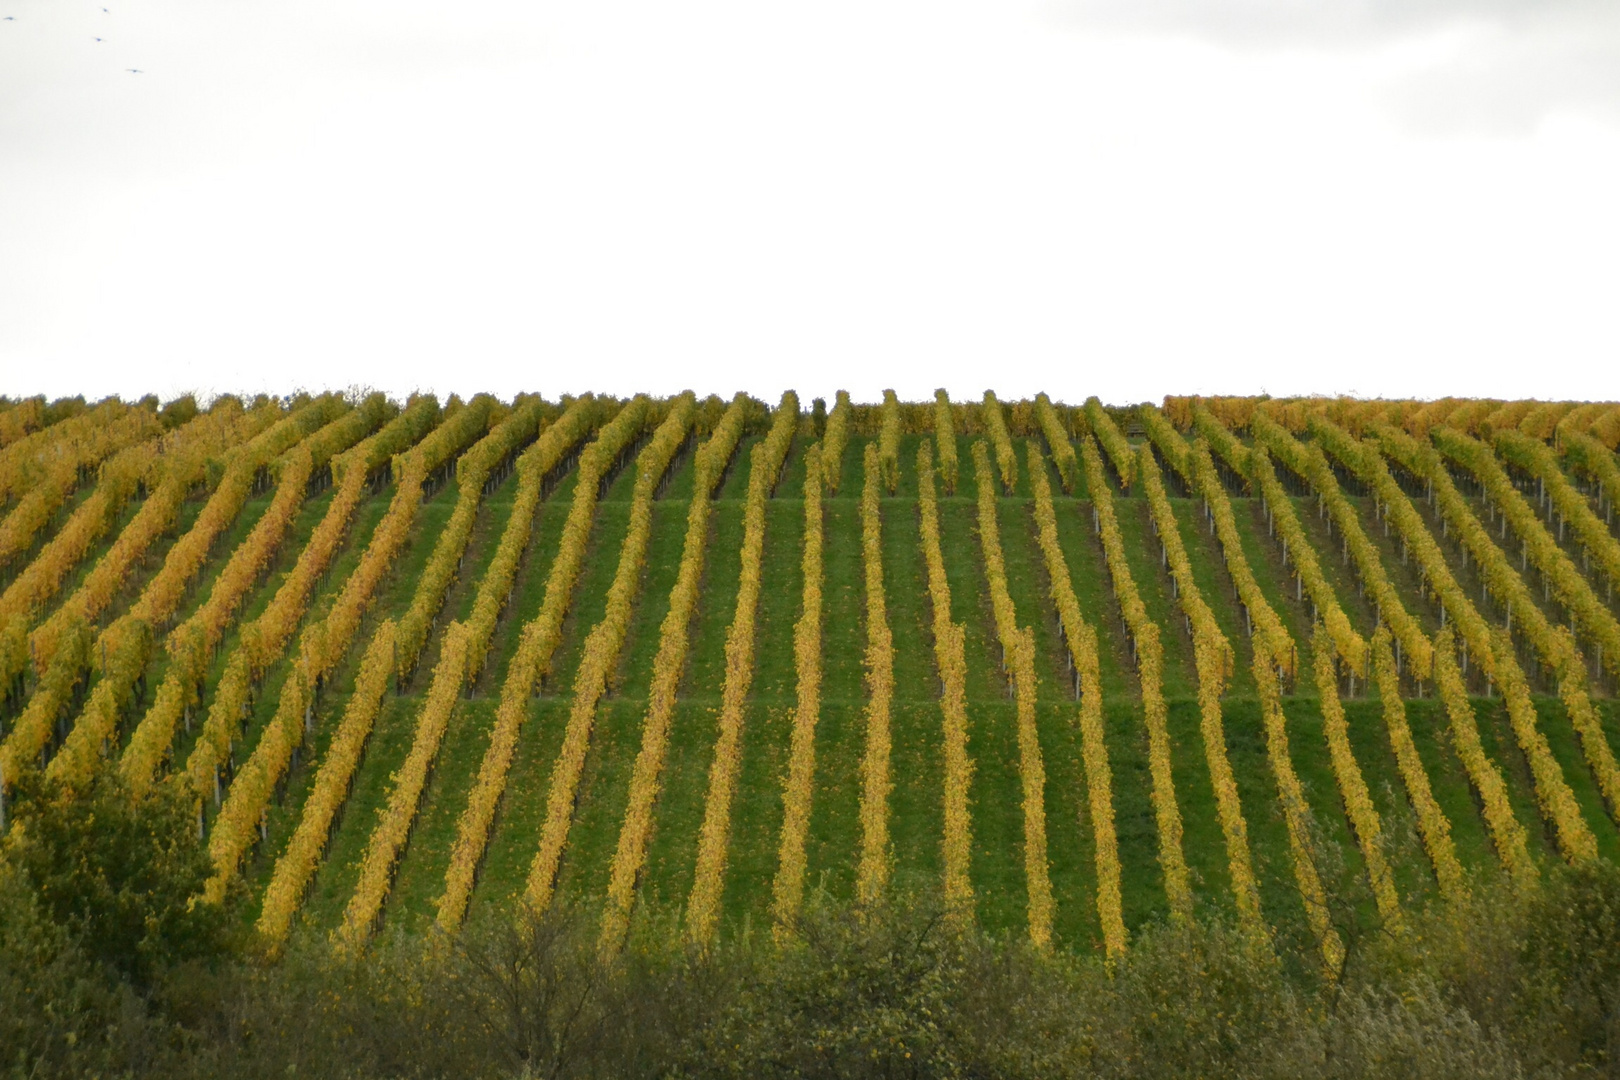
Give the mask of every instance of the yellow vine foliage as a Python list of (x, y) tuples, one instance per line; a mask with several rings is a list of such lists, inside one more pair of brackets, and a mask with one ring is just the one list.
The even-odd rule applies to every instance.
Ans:
[(1192, 406), (1193, 428), (1222, 460), (1226, 462), (1240, 478), (1250, 482), (1250, 449), (1241, 442), (1214, 412), (1198, 401)]
[(942, 554), (931, 445), (925, 438), (918, 449), (917, 470), (919, 489), (920, 537), (928, 577), (936, 663), (941, 682), (944, 774), (943, 785), (943, 887), (946, 912), (959, 924), (973, 919), (974, 896), (970, 873), (971, 845), (971, 819), (969, 800), (974, 765), (969, 750), (969, 725), (966, 708), (965, 629), (951, 619), (951, 597)]
[(888, 472), (876, 445), (868, 443), (865, 454), (865, 482), (861, 502), (862, 545), (867, 622), (866, 673), (868, 696), (866, 719), (867, 736), (861, 771), (860, 817), (862, 826), (861, 852), (856, 877), (856, 896), (862, 904), (874, 904), (882, 898), (890, 875), (889, 798), (893, 785), (890, 777), (891, 729), (890, 721), (894, 686), (894, 653), (892, 632), (888, 620), (882, 572), (882, 553), (880, 475)]
[(1138, 409), (1139, 417), (1151, 445), (1157, 448), (1167, 463), (1191, 490), (1196, 490), (1189, 445), (1167, 418), (1163, 412), (1150, 404), (1144, 403)]
[(1427, 773), (1412, 737), (1400, 691), (1399, 675), (1391, 646), (1391, 634), (1387, 627), (1379, 627), (1371, 642), (1374, 677), (1377, 683), (1389, 740), (1416, 816), (1418, 830), (1435, 871), (1441, 894), (1448, 898), (1459, 898), (1466, 890), (1466, 885), (1450, 834), (1450, 823), (1434, 798)]
[(1296, 883), (1305, 907), (1308, 922), (1317, 937), (1326, 975), (1335, 980), (1343, 967), (1345, 955), (1343, 942), (1331, 922), (1326, 896), (1311, 853), (1310, 836), (1311, 815), (1302, 788), (1292, 767), (1285, 718), (1282, 708), (1274, 658), (1267, 655), (1263, 640), (1254, 651), (1253, 672), (1259, 694), (1266, 736), (1268, 758), (1277, 786), (1289, 838)]
[(1532, 403), (1532, 409), (1516, 424), (1516, 431), (1540, 442), (1551, 438), (1561, 450), (1564, 446), (1564, 441), (1572, 434), (1586, 435), (1593, 423), (1614, 409), (1613, 403), (1590, 402), (1579, 405), (1554, 419), (1543, 413), (1547, 403)]
[[(689, 646), (690, 623), (698, 601), (711, 511), (710, 500), (742, 435), (750, 403), (739, 393), (694, 459), (694, 484), (680, 564), (667, 613), (662, 623), (639, 752), (633, 768), (628, 799), (610, 872), (610, 881), (601, 924), (601, 948), (610, 955), (621, 948), (629, 926), (637, 881), (644, 863), (667, 749), (669, 729)], [(840, 391), (840, 407), (847, 423), (848, 395)], [(830, 439), (834, 427), (830, 418), (826, 432)], [(441, 926), (446, 921), (441, 907)]]
[(394, 777), (394, 786), (370, 839), (355, 889), (335, 937), (339, 949), (354, 950), (362, 945), (377, 921), (391, 882), (399, 851), (407, 842), (430, 771), (458, 698), (466, 668), (468, 637), (464, 625), (455, 621), (447, 629), (431, 685), (418, 720), (415, 737), (405, 761)]
[(822, 465), (825, 486), (829, 493), (836, 495), (839, 491), (842, 472), (842, 461), (848, 438), (853, 409), (848, 391), (840, 390), (836, 393), (835, 404), (828, 416), (822, 442)]
[[(439, 419), (439, 404), (431, 397), (417, 398), (379, 431), (344, 453), (341, 433), (310, 444), (307, 457), (295, 450), (283, 467), (283, 477), (271, 507), (225, 566), (203, 606), (169, 636), (170, 663), (152, 704), (134, 732), (119, 764), (124, 782), (136, 793), (146, 791), (168, 753), (181, 718), (198, 703), (198, 692), (211, 657), (289, 530), (311, 474), (328, 462), (338, 487), (327, 511), (269, 606), (274, 609), (301, 604), (331, 560), (364, 493), (370, 472), (387, 463), (394, 452), (414, 442)], [(223, 693), (242, 709), (249, 684), (251, 654), (238, 648), (231, 657), (216, 697)], [(356, 411), (367, 429), (387, 418), (386, 402), (376, 399)], [(244, 641), (254, 647), (264, 640), (256, 622), (243, 630)]]
[[(1532, 707), (1518, 689), (1525, 679), (1509, 644), (1493, 632), (1447, 568), (1438, 547), (1417, 512), (1393, 480), (1376, 444), (1356, 444), (1330, 425), (1318, 425), (1337, 455), (1373, 483), (1383, 518), (1394, 519), (1404, 542), (1415, 552), (1426, 581), (1462, 632), (1464, 642), (1493, 681), (1503, 685), (1515, 734), (1532, 765), (1543, 813), (1563, 817), (1556, 826), (1567, 856), (1585, 858), (1584, 822), (1564, 813), (1566, 785), (1555, 763), (1543, 757), (1544, 738), (1538, 732)], [(1559, 690), (1581, 740), (1587, 758), (1612, 806), (1620, 778), (1615, 776), (1612, 754), (1597, 725), (1584, 686), (1584, 671), (1568, 632), (1553, 629), (1434, 455), (1392, 428), (1378, 427), (1377, 432), (1383, 445), (1427, 480), (1447, 529), (1457, 528), (1466, 551), (1472, 553), (1488, 586), (1505, 598), (1510, 615), (1519, 617), (1521, 630), (1547, 665), (1560, 675)]]
[[(313, 689), (346, 651), (375, 591), (406, 543), (420, 507), (423, 485), (429, 476), (481, 433), (489, 416), (489, 399), (476, 400), (451, 414), (413, 449), (394, 458), (395, 494), (325, 618), (307, 629), (299, 650), (302, 675)], [(188, 784), (199, 797), (212, 788), (219, 800), (219, 770), (229, 757), (255, 685), (265, 670), (283, 655), (305, 612), (317, 578), (335, 556), (348, 522), (348, 513), (335, 520), (330, 510), (262, 615), (241, 630), (239, 646), (229, 658), (202, 729), (184, 768)]]
[(1072, 493), (1080, 480), (1080, 469), (1066, 425), (1045, 393), (1040, 393), (1035, 400), (1035, 411), (1036, 419), (1047, 444), (1048, 451), (1058, 471), (1063, 489), (1067, 493)]
[(448, 418), (414, 450), (397, 462), (401, 482), (398, 495), (374, 532), (355, 570), (351, 573), (311, 642), (315, 662), (310, 677), (318, 680), (337, 665), (346, 652), (378, 588), (407, 543), (421, 504), (422, 486), (433, 473), (454, 460), (499, 419), (495, 399), (481, 393)]
[(538, 396), (518, 397), (511, 413), (457, 459), (458, 498), (450, 517), (440, 529), (432, 551), (417, 583), (410, 609), (400, 618), (396, 630), (396, 676), (403, 681), (413, 670), (445, 598), (458, 573), (491, 475), (524, 443), (537, 434), (546, 405)]
[(1595, 419), (1587, 430), (1590, 435), (1601, 444), (1612, 451), (1620, 446), (1620, 408), (1611, 407), (1608, 411)]
[(820, 714), (824, 573), (823, 556), (824, 530), (819, 443), (807, 452), (804, 491), (804, 539), (802, 559), (802, 606), (794, 633), (797, 700), (783, 794), (784, 814), (773, 894), (774, 930), (780, 940), (790, 933), (801, 909), (806, 868), (806, 844), (814, 791), (815, 765), (815, 733)]
[[(1366, 640), (1356, 632), (1320, 568), (1314, 548), (1299, 521), (1293, 502), (1279, 481), (1264, 445), (1258, 445), (1252, 450), (1243, 446), (1218, 417), (1200, 405), (1194, 408), (1195, 425), (1232, 468), (1246, 475), (1260, 498), (1270, 534), (1280, 542), (1284, 567), (1292, 566), (1296, 579), (1296, 599), (1310, 598), (1315, 614), (1324, 624), (1336, 650), (1350, 671), (1365, 678), (1368, 660)], [(1275, 638), (1271, 643), (1273, 648), (1281, 647)]]
[(1245, 821), (1234, 777), (1226, 751), (1221, 699), (1225, 681), (1221, 671), (1228, 655), (1219, 642), (1201, 634), (1194, 637), (1194, 654), (1198, 680), (1198, 699), (1201, 721), (1201, 733), (1227, 854), (1234, 899), (1239, 915), (1251, 930), (1263, 929), (1257, 881), (1254, 874)]
[(278, 860), (263, 897), (261, 911), (255, 927), (261, 942), (272, 956), (279, 953), (321, 858), (334, 821), (345, 800), (394, 671), (394, 622), (388, 619), (378, 626), (360, 664), (353, 693), (303, 806), (296, 829)]
[(1560, 627), (1554, 632), (1561, 639), (1560, 650), (1567, 660), (1558, 671), (1560, 698), (1581, 741), (1587, 762), (1597, 781), (1599, 789), (1614, 815), (1620, 818), (1620, 770), (1610, 749), (1602, 723), (1587, 692), (1585, 666), (1579, 659), (1573, 637), (1567, 628)]
[(169, 549), (162, 567), (131, 608), (131, 615), (158, 627), (166, 626), (173, 617), (193, 579), (201, 569), (215, 541), (241, 511), (261, 471), (268, 469), (272, 461), (329, 424), (340, 422), (349, 409), (339, 395), (326, 395), (277, 423), (226, 457), (223, 478), (189, 530)]
[(1192, 452), (1196, 489), (1203, 497), (1206, 511), (1213, 524), (1222, 549), (1223, 558), (1252, 625), (1252, 635), (1263, 644), (1265, 652), (1285, 674), (1293, 675), (1297, 662), (1297, 649), (1282, 622), (1263, 595), (1241, 546), (1241, 538), (1230, 502), (1210, 456), (1207, 444), (1201, 440), (1194, 444)]
[(1151, 524), (1161, 546), (1161, 562), (1170, 575), (1172, 591), (1182, 610), (1189, 633), (1195, 640), (1202, 637), (1217, 643), (1225, 659), (1219, 676), (1223, 681), (1231, 676), (1233, 669), (1232, 651), (1213, 613), (1201, 596), (1173, 509), (1164, 488), (1161, 472), (1150, 448), (1145, 443), (1141, 450), (1137, 473), (1149, 507)]
[[(143, 650), (151, 628), (141, 619), (131, 619), (119, 626), (117, 635), (96, 639), (89, 627), (89, 619), (110, 597), (103, 571), (111, 565), (131, 563), (154, 537), (151, 520), (165, 512), (163, 501), (153, 494), (69, 601), (28, 639), (28, 649), (41, 676), (41, 692), (34, 693), (6, 741), (0, 762), (13, 777), (19, 764), (39, 757), (46, 749), (52, 731), (91, 666), (125, 674), (133, 663), (124, 643)], [(198, 419), (210, 421), (199, 426), (196, 420), (178, 432), (186, 437), (170, 442), (171, 460), (149, 466), (165, 471), (164, 489), (178, 476), (196, 478), (208, 456), (272, 418), (260, 410), (244, 416), (238, 408), (223, 407)], [(27, 613), (17, 613), (10, 619), (13, 629), (26, 626)]]
[(1122, 914), (1119, 859), (1112, 793), (1112, 775), (1107, 752), (1096, 631), (1084, 620), (1060, 544), (1049, 482), (1035, 442), (1028, 443), (1027, 452), (1038, 541), (1046, 568), (1051, 596), (1059, 617), (1060, 632), (1080, 691), (1079, 725), (1083, 763), (1086, 771), (1098, 884), (1097, 905), (1107, 956), (1121, 956), (1128, 942)]
[(1447, 714), (1453, 745), (1481, 801), (1483, 812), (1499, 857), (1511, 878), (1522, 886), (1533, 885), (1539, 874), (1527, 851), (1525, 832), (1515, 815), (1506, 794), (1506, 785), (1497, 767), (1487, 758), (1479, 739), (1477, 721), (1453, 653), (1454, 639), (1450, 629), (1440, 631), (1434, 642), (1436, 686)]
[(991, 446), (1004, 490), (1009, 494), (1013, 492), (1017, 479), (1017, 460), (1001, 405), (992, 391), (986, 390), (980, 410), (982, 429)]
[(1449, 569), (1444, 556), (1423, 519), (1396, 482), (1376, 445), (1358, 441), (1343, 428), (1320, 418), (1312, 418), (1311, 429), (1319, 444), (1372, 489), (1375, 513), (1388, 536), (1392, 524), (1403, 545), (1403, 555), (1416, 561), (1425, 594), (1432, 591), (1446, 616), (1461, 630), (1462, 639), (1469, 653), (1488, 665), (1491, 651), (1489, 629)]
[[(186, 427), (193, 437), (176, 443), (156, 462), (146, 481), (152, 488), (140, 508), (72, 594), (30, 637), (36, 668), (42, 672), (54, 655), (57, 630), (69, 620), (81, 619), (94, 624), (123, 589), (154, 543), (172, 527), (189, 492), (200, 483), (207, 483), (210, 459), (253, 437), (277, 419), (279, 407), (270, 403), (235, 417), (228, 412), (216, 422), (200, 428)], [(149, 611), (137, 606), (136, 617), (165, 622), (206, 553), (182, 550), (171, 565), (174, 569), (154, 582), (156, 599), (145, 597)], [(229, 521), (210, 516), (200, 519), (204, 528), (222, 529)], [(251, 476), (227, 496), (246, 497)], [(188, 554), (193, 558), (189, 566), (184, 560)]]
[[(548, 473), (560, 467), (571, 450), (603, 420), (603, 403), (588, 395), (575, 401), (517, 460), (518, 488), (501, 539), (480, 583), (467, 622), (467, 683), (479, 676), (499, 616), (512, 595), (512, 585), (535, 524), (535, 515)], [(476, 787), (457, 825), (457, 836), (445, 877), (445, 895), (458, 907), (452, 929), (465, 908), (492, 819), (505, 774), (535, 678), (532, 667), (515, 665), (523, 674), (510, 674)], [(351, 705), (337, 738), (354, 729), (347, 742), (354, 750), (327, 758), (315, 783), (340, 793), (330, 811), (308, 823), (309, 833), (324, 843), (332, 817), (349, 786), (373, 721), (365, 714), (356, 717)], [(622, 411), (609, 438), (615, 453), (597, 452), (582, 458), (593, 473), (575, 493), (575, 500), (595, 500), (600, 479), (599, 460), (611, 460), (638, 431), (636, 413)], [(319, 855), (287, 868), (291, 888), (304, 889)], [(374, 639), (370, 649), (386, 649), (391, 671), (394, 663), (394, 627), (387, 625), (376, 632), (387, 637), (387, 646)], [(498, 777), (492, 776), (491, 756), (505, 750)], [(447, 900), (441, 899), (441, 926)]]
[(954, 496), (959, 478), (959, 462), (953, 409), (945, 389), (937, 389), (935, 393), (934, 422), (934, 439), (938, 449), (938, 468), (947, 494)]
[(1038, 949), (1049, 948), (1054, 905), (1049, 874), (1044, 799), (1045, 773), (1036, 720), (1037, 687), (1035, 669), (1033, 632), (1027, 627), (1018, 627), (1016, 608), (1008, 590), (1000, 536), (994, 480), (988, 449), (982, 440), (973, 444), (980, 543), (990, 589), (995, 628), (1002, 650), (1004, 670), (1010, 677), (1014, 693), (1023, 795), (1025, 872), (1028, 895), (1029, 936)]
[(652, 528), (652, 503), (661, 479), (683, 442), (695, 411), (695, 398), (689, 393), (678, 399), (639, 456), (628, 529), (621, 546), (619, 562), (609, 590), (604, 615), (586, 638), (576, 674), (568, 724), (548, 785), (547, 812), (524, 896), (537, 911), (548, 906), (572, 821), (600, 698), (607, 692), (640, 590)]
[(753, 451), (745, 510), (739, 591), (726, 643), (726, 672), (716, 741), (697, 852), (695, 873), (686, 913), (687, 936), (694, 945), (705, 946), (712, 942), (717, 928), (729, 843), (730, 815), (741, 758), (741, 743), (748, 693), (753, 677), (756, 620), (766, 523), (765, 506), (788, 451), (797, 424), (798, 408), (796, 396), (790, 391), (785, 394), (768, 435)]
[[(322, 680), (348, 650), (359, 625), (359, 615), (334, 620), (339, 607), (334, 604), (333, 615), (304, 629), (295, 670), (283, 684), (275, 713), (249, 757), (233, 781), (209, 837), (209, 853), (215, 868), (205, 894), (217, 901), (222, 899), (226, 888), (253, 842), (256, 826), (267, 811), (269, 801), (313, 723), (313, 706)], [(389, 510), (406, 509), (410, 512), (384, 518), (362, 557), (361, 568), (391, 564), (414, 520), (420, 489), (407, 487), (418, 494), (417, 503), (400, 505), (398, 498)], [(471, 437), (488, 420), (490, 398), (477, 398), (450, 420), (449, 439), (436, 440), (426, 448), (445, 455), (428, 468), (407, 466), (406, 477), (442, 464), (457, 443)], [(381, 578), (380, 572), (366, 583), (368, 591), (351, 588), (355, 580), (351, 575), (340, 598), (350, 597), (349, 611), (363, 611)], [(417, 595), (440, 586), (438, 579), (422, 579), (417, 586)], [(465, 628), (459, 648), (466, 654)], [(404, 647), (395, 633), (395, 652)], [(481, 475), (473, 489), (482, 492)]]
[(0, 520), (0, 566), (24, 552), (88, 475), (111, 454), (157, 435), (161, 428), (153, 409), (128, 406), (113, 400), (46, 430), (47, 437), (31, 448), (9, 447), (0, 468), (0, 504), (8, 494), (18, 494), (17, 502)]
[[(1193, 902), (1182, 844), (1183, 826), (1175, 793), (1167, 723), (1167, 707), (1163, 694), (1163, 651), (1158, 628), (1148, 616), (1132, 576), (1099, 449), (1091, 435), (1080, 439), (1082, 461), (1093, 503), (1093, 523), (1101, 539), (1111, 587), (1131, 639), (1137, 667), (1150, 753), (1151, 792), (1159, 840), (1159, 859), (1172, 919), (1182, 921), (1192, 918)], [(1150, 448), (1145, 460), (1152, 461)], [(1156, 463), (1152, 475), (1157, 478)]]
[(1359, 510), (1344, 496), (1337, 477), (1319, 445), (1302, 444), (1289, 430), (1269, 417), (1264, 410), (1255, 410), (1250, 426), (1257, 444), (1312, 486), (1316, 493), (1318, 514), (1326, 516), (1330, 533), (1337, 527), (1341, 540), (1341, 555), (1347, 564), (1353, 562), (1364, 590), (1374, 598), (1380, 624), (1390, 626), (1395, 647), (1405, 654), (1397, 657), (1397, 668), (1403, 659), (1411, 664), (1416, 679), (1428, 679), (1432, 671), (1432, 646), (1419, 624), (1406, 609), (1384, 569), (1381, 556), (1361, 525)]
[[(1560, 443), (1564, 459), (1573, 470), (1583, 473), (1598, 486), (1599, 509), (1604, 515), (1604, 528), (1612, 525), (1616, 500), (1620, 495), (1620, 466), (1611, 452), (1595, 439), (1579, 431), (1560, 432)], [(1610, 586), (1611, 590), (1614, 575), (1610, 574)]]
[[(1164, 492), (1161, 474), (1150, 449), (1145, 443), (1139, 455), (1138, 476), (1146, 493), (1156, 533), (1161, 541), (1161, 552), (1175, 585), (1175, 592), (1193, 639), (1202, 737), (1227, 853), (1234, 898), (1239, 913), (1252, 930), (1263, 927), (1258, 892), (1241, 804), (1226, 749), (1221, 698), (1233, 667), (1233, 651), (1195, 583), (1172, 507)], [(1119, 558), (1124, 558), (1122, 541)]]
[[(1467, 552), (1471, 553), (1486, 584), (1504, 598), (1511, 616), (1518, 614), (1521, 631), (1547, 666), (1562, 676), (1585, 669), (1569, 634), (1555, 632), (1502, 552), (1470, 508), (1435, 455), (1406, 443), (1392, 429), (1383, 429), (1380, 438), (1406, 462), (1418, 467), (1429, 482), (1448, 528), (1456, 529)], [(1516, 739), (1530, 764), (1542, 813), (1553, 823), (1564, 855), (1575, 862), (1595, 858), (1595, 842), (1540, 728), (1509, 634), (1493, 630), (1480, 651), (1487, 674), (1501, 687)], [(1524, 530), (1532, 536), (1539, 530), (1546, 543), (1555, 545), (1490, 454), (1489, 448), (1442, 427), (1431, 433), (1454, 454), (1465, 456), (1504, 509), (1516, 506), (1531, 517)], [(1614, 780), (1614, 758), (1605, 738), (1589, 722), (1592, 710), (1581, 678), (1562, 677), (1559, 689), (1581, 738), (1583, 749), (1599, 781)], [(1468, 609), (1467, 625), (1481, 627), (1485, 624), (1467, 597), (1459, 595), (1454, 602), (1458, 608)]]
[[(197, 463), (197, 446), (217, 448), (222, 432), (240, 424), (244, 416), (240, 404), (233, 398), (226, 398), (205, 414), (199, 415), (177, 430), (125, 448), (102, 463), (96, 485), (31, 562), (24, 567), (0, 595), (0, 621), (8, 622), (18, 615), (31, 622), (59, 590), (63, 582), (116, 521), (131, 498), (155, 479), (154, 473), (172, 471), (170, 465)], [(58, 628), (74, 617), (88, 618), (77, 604), (63, 613)], [(36, 670), (43, 672), (50, 659), (35, 656)]]
[(9, 785), (23, 767), (36, 763), (48, 744), (56, 721), (71, 700), (88, 671), (91, 634), (84, 621), (76, 620), (65, 625), (58, 645), (57, 656), (38, 683), (32, 696), (0, 744), (0, 786)]
[[(1260, 887), (1254, 876), (1254, 859), (1249, 851), (1249, 831), (1226, 749), (1226, 729), (1220, 702), (1233, 668), (1233, 651), (1192, 576), (1192, 569), (1153, 452), (1144, 443), (1137, 462), (1137, 476), (1142, 482), (1165, 564), (1170, 570), (1176, 596), (1192, 636), (1192, 657), (1199, 681), (1199, 729), (1204, 739), (1204, 758), (1215, 794), (1215, 808), (1226, 844), (1226, 862), (1231, 874), (1231, 889), (1238, 913), (1250, 929), (1265, 931), (1260, 909)], [(1179, 440), (1181, 436), (1171, 428), (1170, 435)]]
[(889, 494), (895, 494), (899, 479), (899, 442), (902, 429), (901, 409), (895, 391), (885, 389), (881, 413), (882, 418), (877, 447), (884, 483)]
[[(616, 463), (653, 417), (653, 404), (645, 397), (636, 397), (609, 421), (580, 455), (572, 500), (538, 615), (526, 625), (509, 668), (481, 778), (457, 824), (457, 843), (452, 850), (439, 910), (441, 925), (456, 926), (467, 904), (499, 796), (511, 754), (505, 756), (499, 775), (486, 777), (492, 754), (513, 742), (535, 684), (549, 666), (596, 517), (596, 502)], [(639, 504), (648, 499), (683, 440), (693, 412), (692, 394), (680, 397), (640, 458), (626, 558), (635, 539), (648, 525)], [(490, 610), (484, 625), (490, 629), (510, 590), (516, 562), (495, 566), (496, 576), (486, 575), (476, 606)], [(624, 562), (622, 558), (609, 601), (609, 617), (633, 600), (625, 597)], [(479, 657), (489, 644), (484, 630), (470, 632), (470, 655)], [(425, 710), (416, 730), (418, 742), (432, 733)], [(602, 645), (597, 642), (585, 660), (590, 661)], [(397, 850), (386, 855), (390, 865), (400, 856)], [(468, 673), (465, 669), (457, 678), (457, 689)], [(573, 727), (581, 704), (575, 701)], [(595, 695), (588, 706), (595, 715)], [(441, 678), (453, 677), (449, 669)]]
[(470, 616), (465, 620), (469, 633), (468, 682), (477, 678), (486, 662), (496, 623), (511, 594), (514, 579), (532, 533), (535, 510), (542, 496), (545, 478), (564, 463), (569, 454), (604, 421), (604, 403), (587, 394), (574, 402), (518, 459), (519, 484), (508, 523), (476, 594)]
[(40, 397), (17, 403), (0, 412), (0, 506), (25, 497), (29, 490), (55, 473), (65, 461), (88, 470), (118, 448), (119, 436), (109, 437), (108, 429), (120, 421), (129, 421), (131, 412), (145, 413), (145, 422), (137, 419), (133, 422), (147, 429), (145, 436), (158, 434), (161, 426), (155, 411), (146, 401), (131, 406), (111, 397), (86, 410), (81, 399), (67, 399), (48, 407)]
[(1083, 411), (1087, 426), (1112, 463), (1123, 487), (1128, 489), (1133, 482), (1136, 462), (1136, 456), (1127, 439), (1096, 396), (1087, 399)]
[(261, 473), (273, 458), (313, 435), (313, 429), (337, 424), (349, 410), (338, 395), (328, 395), (299, 409), (227, 455), (222, 479), (191, 528), (170, 548), (160, 572), (149, 582), (129, 611), (101, 634), (92, 647), (92, 655), (113, 655), (117, 661), (104, 666), (80, 717), (73, 726), (52, 764), (55, 775), (70, 783), (87, 782), (102, 749), (116, 733), (119, 718), (134, 700), (134, 689), (149, 660), (154, 631), (168, 623), (217, 538), (240, 512)]
[(1401, 923), (1400, 905), (1392, 874), (1385, 856), (1381, 821), (1349, 742), (1347, 721), (1342, 703), (1339, 698), (1333, 646), (1327, 634), (1319, 627), (1313, 638), (1313, 667), (1324, 719), (1324, 731), (1334, 776), (1363, 856), (1376, 907), (1388, 927)]
[(1544, 817), (1551, 822), (1563, 854), (1572, 863), (1592, 861), (1597, 857), (1596, 841), (1539, 725), (1538, 719), (1525, 677), (1513, 655), (1513, 646), (1507, 634), (1499, 629), (1496, 633), (1496, 670), (1511, 726), (1531, 768), (1538, 803)]
[(541, 607), (534, 619), (524, 626), (509, 672), (518, 669), (525, 671), (529, 686), (524, 693), (525, 700), (550, 673), (550, 664), (561, 637), (562, 627), (571, 603), (573, 588), (584, 562), (602, 483), (624, 451), (646, 427), (653, 404), (645, 395), (632, 399), (598, 433), (596, 438), (579, 456), (575, 493), (548, 574)]
[[(1480, 481), (1505, 533), (1509, 529), (1519, 537), (1524, 559), (1537, 568), (1555, 596), (1598, 649), (1604, 667), (1620, 675), (1620, 622), (1592, 589), (1589, 582), (1561, 547), (1566, 521), (1573, 521), (1587, 552), (1597, 551), (1600, 565), (1611, 575), (1620, 568), (1620, 544), (1611, 536), (1606, 525), (1593, 514), (1584, 497), (1566, 481), (1546, 447), (1532, 443), (1543, 455), (1527, 455), (1531, 464), (1548, 471), (1540, 477), (1541, 497), (1549, 515), (1559, 518), (1557, 538), (1543, 523), (1537, 512), (1515, 486), (1488, 445), (1443, 427), (1433, 432), (1434, 441), (1443, 454), (1467, 468)], [(1493, 585), (1502, 588), (1508, 578), (1523, 585), (1485, 529), (1462, 504), (1476, 527), (1462, 526), (1463, 539)], [(1556, 646), (1548, 629), (1523, 624), (1538, 653), (1548, 657)], [(1462, 515), (1447, 511), (1454, 524)]]

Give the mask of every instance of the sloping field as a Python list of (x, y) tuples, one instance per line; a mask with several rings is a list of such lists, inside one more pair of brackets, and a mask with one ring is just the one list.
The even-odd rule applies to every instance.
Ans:
[(168, 783), (190, 792), (216, 870), (211, 896), (237, 891), (268, 952), (303, 932), (358, 949), (384, 924), (422, 933), (521, 904), (583, 906), (611, 949), (648, 928), (701, 943), (747, 928), (787, 927), (813, 891), (863, 902), (897, 889), (938, 892), (954, 916), (1058, 950), (1116, 953), (1144, 923), (1220, 911), (1335, 967), (1348, 937), (1495, 875), (1532, 883), (1552, 860), (1619, 859), (1620, 609), (1617, 605), (1620, 406), (1539, 402), (1191, 399), (1124, 408), (1032, 402), (810, 403), (682, 398), (220, 400), (207, 410), (31, 401), (0, 410), (0, 785), (35, 766), (72, 785), (106, 760), (136, 789)]

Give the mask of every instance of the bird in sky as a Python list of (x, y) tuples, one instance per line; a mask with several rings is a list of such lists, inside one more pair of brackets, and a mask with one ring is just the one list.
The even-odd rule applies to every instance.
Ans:
[(126, 71), (137, 74), (144, 73), (142, 69), (126, 69)]
[(100, 42), (104, 41), (104, 39), (99, 37), (95, 37), (94, 39), (96, 42)]
[(12, 16), (6, 16), (2, 21), (15, 21), (15, 18)]

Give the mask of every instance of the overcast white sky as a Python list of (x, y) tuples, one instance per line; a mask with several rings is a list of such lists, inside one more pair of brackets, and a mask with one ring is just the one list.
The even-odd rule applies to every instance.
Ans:
[(1126, 402), (1194, 391), (1620, 398), (1620, 3), (1577, 0), (819, 0), (815, 3), (493, 0), (0, 0), (0, 393), (125, 393), (375, 386), (394, 391), (728, 391), (929, 395), (934, 389)]

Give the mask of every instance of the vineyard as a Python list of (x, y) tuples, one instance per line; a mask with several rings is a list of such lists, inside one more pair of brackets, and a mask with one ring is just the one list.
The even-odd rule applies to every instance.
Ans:
[(0, 799), (30, 769), (72, 789), (107, 768), (132, 792), (183, 791), (213, 866), (204, 899), (236, 898), (257, 950), (274, 957), (300, 934), (352, 954), (385, 930), (455, 933), (471, 919), (523, 905), (585, 910), (605, 952), (652, 932), (699, 947), (752, 928), (787, 938), (813, 893), (864, 907), (900, 889), (940, 896), (950, 919), (1114, 963), (1144, 926), (1220, 914), (1335, 977), (1351, 940), (1492, 880), (1534, 890), (1550, 865), (1620, 860), (1619, 404), (1169, 397), (1159, 405), (949, 399), (926, 402), (673, 397), (295, 398), (0, 402)]

